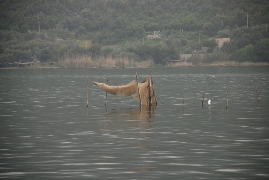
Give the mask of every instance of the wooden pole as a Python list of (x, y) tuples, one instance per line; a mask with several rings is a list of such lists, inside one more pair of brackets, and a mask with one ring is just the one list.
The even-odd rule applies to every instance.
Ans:
[(182, 107), (183, 111), (183, 114), (185, 114), (185, 110), (184, 105), (185, 104), (184, 99), (184, 95), (183, 98), (183, 103)]
[(152, 99), (151, 88), (153, 88), (152, 75), (151, 68), (150, 70), (150, 81), (148, 87), (148, 93), (149, 93), (148, 97), (148, 101), (149, 109), (152, 105)]
[(151, 89), (150, 91), (151, 85), (151, 79), (149, 79), (148, 88), (148, 97), (147, 102), (148, 100), (148, 105), (149, 111), (151, 108), (151, 104), (152, 106), (151, 99)]
[(259, 102), (259, 98), (258, 89), (256, 83), (256, 79), (254, 79), (254, 81), (256, 93), (258, 104)]
[(228, 109), (228, 88), (226, 91), (226, 109)]
[(202, 106), (203, 108), (204, 101), (205, 93), (204, 91), (202, 102)]
[(87, 82), (86, 95), (86, 107), (88, 107), (88, 87), (89, 83), (88, 76), (87, 77)]
[[(107, 97), (107, 91), (106, 94), (105, 105), (106, 107)], [(109, 78), (107, 78), (107, 83), (106, 83), (108, 86), (108, 82)]]
[(163, 106), (164, 104), (158, 96), (156, 94), (156, 96), (160, 101), (162, 104)]
[(183, 97), (183, 110), (184, 108), (184, 95)]
[(138, 80), (137, 71), (136, 73), (137, 87), (138, 95), (140, 104), (140, 108), (142, 105), (141, 100), (139, 87)]

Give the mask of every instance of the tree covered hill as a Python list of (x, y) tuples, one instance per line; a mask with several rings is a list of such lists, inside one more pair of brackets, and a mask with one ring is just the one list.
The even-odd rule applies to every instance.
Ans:
[[(209, 37), (231, 37), (231, 42), (222, 50), (230, 59), (241, 60), (237, 57), (243, 55), (252, 60), (261, 60), (259, 54), (255, 53), (259, 45), (266, 49), (268, 42), (267, 22), (269, 24), (269, 1), (265, 0), (147, 0), (54, 0), (0, 0), (0, 31), (1, 43), (0, 52), (1, 61), (24, 61), (36, 58), (45, 61), (55, 61), (67, 55), (84, 54), (93, 56), (120, 55), (132, 56), (137, 60), (144, 60), (151, 57), (156, 63), (163, 63), (170, 59), (177, 59), (180, 52), (186, 53), (202, 48), (199, 46), (208, 46), (212, 53), (216, 45), (209, 41)], [(153, 31), (160, 31), (161, 39), (146, 40), (146, 35), (153, 34)], [(202, 42), (198, 44), (199, 34)], [(254, 52), (247, 55), (249, 49)], [(265, 52), (260, 52), (263, 58)], [(61, 43), (57, 39), (63, 40)]]

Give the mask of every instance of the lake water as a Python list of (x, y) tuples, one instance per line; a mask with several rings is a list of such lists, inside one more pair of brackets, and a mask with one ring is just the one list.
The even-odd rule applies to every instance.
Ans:
[[(72, 179), (198, 179), (269, 179), (269, 67), (194, 67), (192, 68), (168, 68), (152, 69), (152, 73), (155, 90), (159, 99), (157, 109), (150, 111), (140, 110), (137, 102), (128, 97), (123, 98), (110, 95), (105, 100), (105, 92), (101, 91), (90, 82), (89, 89), (89, 107), (86, 109), (86, 93), (87, 75), (91, 81), (105, 82), (109, 77), (109, 85), (118, 85), (127, 83), (134, 79), (136, 72), (140, 81), (150, 73), (148, 69), (65, 69), (27, 70), (23, 69), (15, 70), (0, 70), (0, 178), (41, 179), (55, 178)], [(227, 96), (228, 90), (228, 107), (226, 110)], [(204, 103), (202, 107), (202, 99), (205, 92)], [(257, 99), (256, 86), (258, 90), (259, 100)], [(212, 103), (208, 105), (209, 98)]]

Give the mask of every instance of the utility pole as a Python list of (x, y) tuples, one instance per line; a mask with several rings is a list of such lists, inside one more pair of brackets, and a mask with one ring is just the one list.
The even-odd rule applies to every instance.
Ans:
[(38, 20), (39, 32), (39, 36), (40, 34), (40, 26), (39, 15), (38, 16)]

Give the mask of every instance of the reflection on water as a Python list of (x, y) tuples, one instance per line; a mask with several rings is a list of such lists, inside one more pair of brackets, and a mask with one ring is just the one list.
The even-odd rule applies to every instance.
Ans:
[[(153, 118), (154, 114), (154, 110), (148, 110), (148, 108), (141, 109), (136, 107), (137, 108), (128, 108), (112, 109), (108, 110), (104, 115), (104, 120), (98, 122), (100, 128), (107, 139), (105, 140), (111, 145), (113, 145), (112, 149), (109, 150), (109, 154), (120, 153), (127, 152), (127, 154), (121, 154), (129, 160), (126, 162), (126, 159), (123, 159), (121, 164), (125, 164), (126, 167), (130, 166), (128, 169), (129, 173), (133, 173), (150, 171), (154, 168), (153, 161), (148, 160), (149, 152), (153, 151), (152, 123)], [(131, 165), (127, 162), (132, 162)]]
[[(153, 69), (153, 77), (155, 89), (157, 94), (164, 104), (159, 103), (156, 109), (140, 109), (139, 104), (131, 99), (109, 96), (105, 100), (105, 94), (92, 85), (89, 89), (89, 107), (86, 109), (86, 77), (104, 83), (109, 76), (110, 84), (123, 84), (132, 80), (137, 71), (141, 80), (149, 74), (147, 69), (119, 69), (63, 70), (0, 70), (0, 178), (41, 179), (62, 178), (79, 179), (83, 178), (106, 179), (200, 179), (269, 179), (269, 157), (269, 137), (268, 109), (269, 103), (269, 68), (191, 68), (165, 69)], [(229, 89), (229, 106), (226, 110), (226, 93)], [(260, 99), (257, 105), (256, 87), (257, 85)], [(204, 94), (204, 103), (202, 107), (201, 101)], [(256, 85), (252, 82), (256, 77)], [(211, 104), (207, 103), (210, 98)]]
[(144, 122), (151, 122), (152, 119), (154, 114), (154, 109), (149, 110), (148, 107), (143, 107), (141, 108), (137, 107), (135, 108), (128, 108), (114, 109), (110, 109), (106, 114), (107, 119), (118, 120), (140, 120)]

